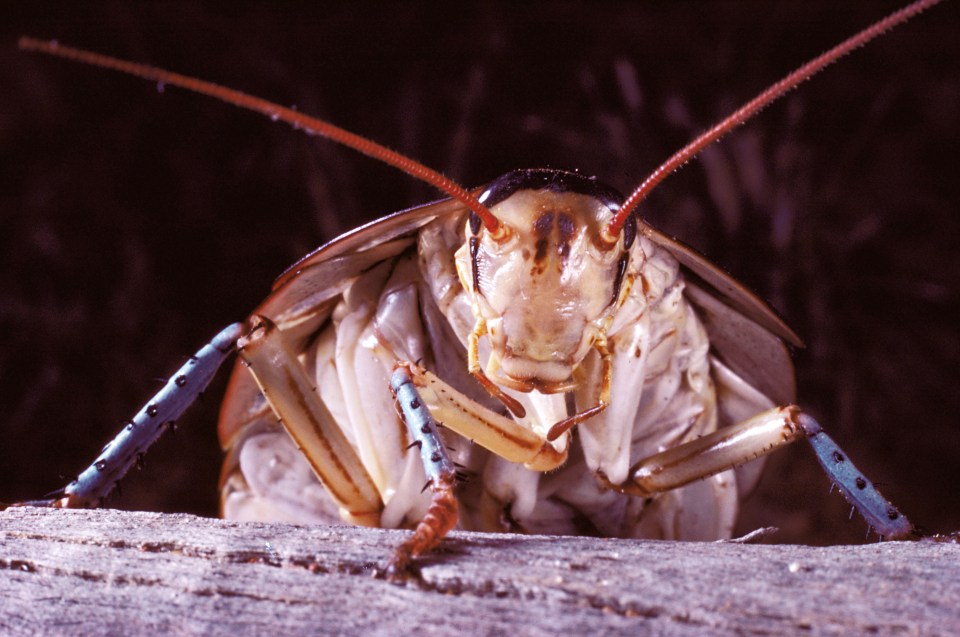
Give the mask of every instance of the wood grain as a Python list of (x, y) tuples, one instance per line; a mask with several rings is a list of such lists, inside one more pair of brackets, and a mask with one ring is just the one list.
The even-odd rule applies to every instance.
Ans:
[(359, 528), (236, 523), (191, 516), (106, 510), (70, 511), (17, 508), (0, 513), (0, 634), (19, 636), (149, 634), (208, 635), (431, 635), (698, 634), (957, 634), (960, 630), (960, 545), (926, 542), (824, 547), (614, 540), (608, 539), (455, 533), (405, 584), (391, 583), (373, 576), (406, 532)]

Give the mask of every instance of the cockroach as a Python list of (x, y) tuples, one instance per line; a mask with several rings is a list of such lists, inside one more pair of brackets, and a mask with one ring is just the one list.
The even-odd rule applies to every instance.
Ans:
[(221, 484), (224, 514), (241, 519), (337, 520), (417, 529), (391, 559), (391, 570), (401, 571), (412, 557), (431, 549), (458, 520), (464, 528), (698, 539), (730, 536), (740, 493), (753, 483), (759, 463), (744, 463), (794, 439), (809, 438), (828, 473), (880, 535), (910, 537), (914, 527), (865, 479), (811, 418), (793, 406), (793, 370), (784, 342), (799, 346), (800, 340), (762, 301), (696, 253), (642, 221), (635, 208), (651, 188), (707, 145), (824, 65), (935, 2), (916, 2), (798, 70), (675, 155), (626, 198), (581, 173), (549, 169), (515, 170), (472, 191), (376, 144), (286, 108), (178, 75), (28, 38), (20, 46), (142, 75), (162, 86), (181, 86), (205, 92), (347, 144), (425, 180), (454, 198), (403, 211), (335, 239), (293, 266), (246, 322), (229, 326), (178, 371), (83, 474), (49, 503), (58, 506), (96, 506), (146, 447), (191, 403), (236, 344), (241, 356), (221, 412), (220, 437), (228, 451)]

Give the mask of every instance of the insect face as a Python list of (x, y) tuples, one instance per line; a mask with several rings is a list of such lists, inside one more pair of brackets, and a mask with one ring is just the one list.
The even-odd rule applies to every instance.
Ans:
[(622, 199), (617, 193), (579, 174), (552, 170), (516, 170), (495, 181), (481, 197), (508, 230), (506, 239), (496, 240), (475, 223), (468, 224), (466, 241), (455, 256), (462, 285), (472, 293), (475, 318), (485, 324), (492, 352), (485, 373), (496, 382), (521, 391), (537, 390), (546, 393), (569, 391), (576, 383), (573, 372), (604, 335), (630, 284), (625, 280), (633, 231), (622, 233), (613, 244), (605, 242), (601, 232), (618, 208)]

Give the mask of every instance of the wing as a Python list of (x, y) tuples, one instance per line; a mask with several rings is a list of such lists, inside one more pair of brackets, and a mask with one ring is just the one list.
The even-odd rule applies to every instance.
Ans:
[(792, 360), (784, 342), (800, 347), (803, 342), (764, 301), (693, 249), (641, 222), (639, 231), (669, 252), (694, 275), (693, 281), (687, 281), (687, 297), (697, 309), (706, 329), (715, 353), (730, 370), (778, 404), (792, 403), (795, 399), (795, 384)]
[[(270, 294), (252, 313), (267, 316), (283, 329), (294, 345), (306, 341), (329, 317), (339, 297), (355, 277), (384, 260), (396, 256), (415, 243), (417, 230), (437, 218), (465, 213), (466, 208), (456, 200), (447, 199), (397, 212), (367, 224), (334, 239), (303, 258), (278, 277)], [(254, 430), (271, 425), (275, 420), (252, 377), (238, 364), (233, 370), (221, 408), (218, 432), (222, 447), (229, 448), (234, 437), (241, 430)], [(232, 464), (229, 457), (224, 465), (225, 469)]]
[(278, 277), (269, 296), (253, 313), (267, 316), (286, 329), (312, 315), (328, 301), (340, 294), (351, 279), (380, 261), (400, 253), (413, 242), (416, 231), (436, 218), (465, 213), (467, 208), (457, 200), (445, 199), (398, 212), (359, 227), (334, 239), (303, 258)]
[(692, 248), (641, 221), (637, 230), (672, 253), (677, 260), (712, 288), (725, 303), (774, 335), (795, 346), (802, 347), (803, 343), (799, 336), (761, 299), (739, 282)]

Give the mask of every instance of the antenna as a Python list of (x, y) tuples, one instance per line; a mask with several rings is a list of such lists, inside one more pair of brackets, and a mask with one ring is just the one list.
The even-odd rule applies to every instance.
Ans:
[(61, 45), (56, 41), (43, 41), (23, 36), (19, 41), (19, 49), (27, 51), (38, 52), (128, 74), (165, 85), (175, 86), (220, 100), (267, 116), (274, 121), (283, 121), (298, 129), (327, 138), (396, 168), (434, 187), (464, 204), (480, 218), (484, 226), (494, 239), (503, 237), (503, 226), (493, 213), (463, 187), (436, 171), (410, 158), (359, 135), (352, 133), (325, 121), (237, 90), (177, 73), (84, 50)]
[(626, 199), (620, 209), (603, 231), (605, 242), (615, 243), (628, 217), (659, 183), (690, 160), (703, 149), (756, 115), (764, 108), (823, 69), (857, 48), (941, 1), (939, 0), (919, 0), (880, 20), (805, 64), (769, 87), (754, 98), (675, 153), (648, 176)]

